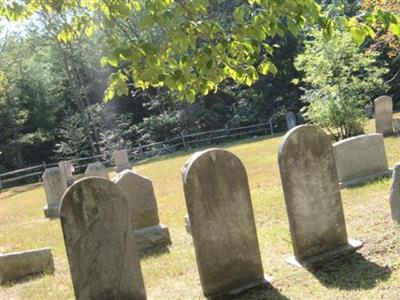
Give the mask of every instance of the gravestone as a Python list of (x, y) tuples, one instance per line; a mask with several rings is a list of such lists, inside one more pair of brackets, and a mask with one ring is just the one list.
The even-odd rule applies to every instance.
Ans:
[(296, 125), (296, 114), (292, 111), (288, 111), (285, 116), (286, 120), (287, 130), (289, 130), (295, 127)]
[(376, 132), (379, 133), (385, 134), (389, 134), (393, 133), (393, 126), (392, 122), (393, 114), (393, 108), (392, 97), (386, 96), (381, 96), (374, 100), (375, 110), (375, 122)]
[(366, 134), (346, 139), (333, 144), (336, 165), (339, 183), (342, 188), (344, 187), (353, 186), (369, 181), (385, 176), (390, 176), (392, 172), (388, 167), (388, 164), (384, 144), (383, 135), (375, 133), (376, 134)]
[(89, 163), (87, 167), (84, 175), (87, 177), (91, 176), (100, 177), (107, 179), (109, 179), (109, 176), (107, 171), (103, 164), (100, 163), (100, 162), (97, 162), (93, 163)]
[(75, 180), (73, 174), (73, 164), (69, 161), (60, 161), (58, 165), (61, 172), (66, 179), (67, 185), (68, 186), (72, 185), (73, 184)]
[(44, 187), (46, 196), (47, 204), (44, 208), (45, 217), (50, 218), (59, 218), (59, 212), (60, 202), (63, 195), (67, 188), (66, 178), (63, 175), (58, 167), (53, 167), (45, 170), (45, 171), (42, 177)]
[(348, 240), (335, 163), (333, 148), (329, 138), (322, 129), (315, 126), (303, 125), (294, 128), (285, 135), (279, 149), (278, 158), (281, 177), (289, 223), (294, 256), (287, 261), (298, 266), (307, 266), (316, 264), (328, 259), (342, 255), (361, 247), (363, 243), (352, 240)]
[(392, 219), (398, 222), (400, 222), (400, 163), (396, 163), (393, 169), (393, 171), (392, 184), (390, 194), (389, 203), (390, 201), (391, 213)]
[(131, 225), (126, 197), (118, 186), (112, 182), (103, 178), (88, 177), (78, 181), (70, 187), (64, 196), (61, 205), (60, 216), (65, 245), (76, 299), (146, 299), (145, 291), (141, 268), (135, 241), (131, 232)]
[(230, 152), (219, 149), (211, 149), (201, 152), (195, 153), (185, 164), (182, 171), (186, 204), (189, 216), (198, 269), (203, 290), (205, 296), (235, 293), (253, 287), (266, 284), (260, 254), (246, 171), (240, 160)]
[(116, 168), (116, 172), (118, 173), (124, 170), (129, 169), (129, 170), (133, 168), (129, 162), (129, 160), (128, 153), (126, 149), (122, 149), (124, 150), (117, 150), (113, 152), (114, 163), (115, 163)]
[(114, 181), (123, 191), (127, 199), (130, 220), (134, 231), (138, 248), (140, 251), (160, 247), (164, 247), (171, 244), (171, 241), (168, 228), (164, 225), (160, 224), (157, 205), (152, 182), (149, 178), (140, 175), (130, 170), (125, 170), (118, 174)]
[(11, 281), (19, 280), (31, 275), (45, 272), (54, 273), (54, 264), (52, 254), (50, 248), (41, 248), (43, 249), (38, 249), (26, 251), (9, 253), (4, 254), (0, 254), (0, 283), (5, 283)]
[(400, 118), (393, 118), (393, 124), (394, 130), (396, 133), (400, 133)]

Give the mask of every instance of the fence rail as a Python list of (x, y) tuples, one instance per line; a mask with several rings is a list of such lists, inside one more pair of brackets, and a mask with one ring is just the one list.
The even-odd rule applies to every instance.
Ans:
[[(186, 134), (181, 135), (164, 141), (147, 144), (128, 149), (128, 156), (130, 161), (134, 162), (148, 158), (169, 153), (180, 150), (188, 150), (192, 148), (209, 145), (211, 143), (217, 143), (226, 141), (230, 141), (239, 137), (247, 137), (253, 135), (264, 135), (273, 134), (279, 128), (274, 128), (271, 119), (269, 122), (233, 128), (220, 129)], [(42, 164), (7, 172), (0, 174), (0, 187), (7, 185), (10, 186), (20, 183), (25, 183), (28, 178), (31, 181), (39, 181), (44, 170), (49, 167), (58, 166), (58, 163), (47, 163), (43, 162)], [(112, 153), (104, 153), (98, 155), (87, 157), (69, 159), (74, 165), (76, 172), (79, 173), (86, 168), (89, 163), (99, 161), (108, 166), (114, 165), (112, 157)]]

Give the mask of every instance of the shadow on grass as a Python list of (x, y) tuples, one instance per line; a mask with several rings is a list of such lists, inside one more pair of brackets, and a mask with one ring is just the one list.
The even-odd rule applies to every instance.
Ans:
[(34, 183), (26, 185), (15, 187), (7, 188), (6, 190), (2, 191), (0, 189), (0, 194), (2, 194), (6, 192), (8, 192), (8, 195), (6, 196), (2, 195), (0, 198), (1, 199), (5, 199), (10, 198), (14, 196), (34, 189), (42, 185), (42, 182), (36, 182), (38, 183)]
[(145, 260), (151, 258), (156, 258), (166, 254), (169, 254), (170, 252), (170, 251), (168, 246), (161, 246), (153, 249), (149, 249), (140, 251), (139, 256), (141, 260)]
[(280, 293), (280, 291), (276, 289), (268, 283), (267, 285), (259, 287), (253, 288), (252, 289), (234, 296), (227, 296), (209, 297), (206, 299), (211, 300), (247, 300), (259, 300), (263, 299), (267, 300), (290, 300), (289, 298)]
[(308, 271), (314, 275), (323, 285), (329, 288), (336, 288), (344, 290), (366, 290), (374, 288), (378, 281), (385, 281), (389, 279), (391, 274), (391, 269), (386, 266), (381, 266), (367, 260), (359, 253), (354, 253), (337, 259), (336, 259), (319, 268), (308, 268)]

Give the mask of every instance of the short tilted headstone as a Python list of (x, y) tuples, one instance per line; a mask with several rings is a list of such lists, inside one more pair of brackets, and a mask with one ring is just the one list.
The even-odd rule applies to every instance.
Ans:
[(116, 168), (116, 172), (118, 173), (125, 170), (130, 169), (128, 170), (132, 169), (132, 165), (129, 163), (129, 159), (127, 150), (125, 149), (121, 150), (117, 150), (113, 152), (113, 157)]
[(130, 170), (125, 170), (118, 174), (114, 181), (123, 191), (128, 201), (129, 215), (136, 238), (136, 243), (140, 251), (171, 245), (171, 241), (168, 228), (164, 225), (160, 224), (157, 205), (152, 182), (149, 178), (140, 175)]
[(379, 133), (385, 134), (389, 134), (393, 133), (393, 121), (392, 123), (393, 115), (393, 106), (392, 97), (386, 96), (381, 96), (374, 100), (375, 110), (375, 122), (376, 132)]
[(396, 163), (393, 169), (392, 185), (391, 188), (389, 202), (390, 200), (391, 213), (392, 219), (398, 222), (400, 222), (400, 163)]
[(100, 177), (107, 179), (109, 179), (109, 176), (107, 171), (103, 164), (99, 163), (101, 162), (96, 162), (94, 163), (89, 163), (87, 167), (84, 176), (85, 174), (85, 177), (93, 176)]
[(375, 133), (373, 134), (366, 134), (346, 139), (333, 144), (334, 153), (340, 187), (354, 186), (369, 181), (385, 176), (390, 176), (392, 172), (388, 167), (388, 163), (386, 155), (383, 136), (382, 134)]
[(41, 248), (43, 249), (38, 249), (26, 251), (9, 253), (4, 254), (0, 254), (0, 283), (5, 283), (10, 281), (14, 281), (23, 279), (28, 276), (45, 272), (52, 273), (54, 272), (54, 265), (52, 253), (50, 248)]
[(66, 178), (63, 175), (58, 167), (54, 167), (46, 169), (42, 177), (44, 187), (46, 196), (47, 204), (44, 208), (45, 217), (50, 218), (59, 218), (59, 212), (60, 202), (63, 195), (67, 188)]
[(74, 183), (75, 179), (73, 175), (73, 166), (71, 162), (69, 161), (60, 161), (58, 165), (61, 172), (66, 179), (67, 185), (68, 186), (72, 185)]
[(126, 197), (118, 186), (112, 182), (103, 178), (88, 177), (78, 181), (68, 189), (62, 200), (60, 212), (60, 216), (65, 245), (76, 299), (146, 299), (144, 283), (134, 237), (131, 233), (131, 222), (129, 216), (129, 210)]
[(294, 128), (285, 135), (279, 149), (278, 158), (281, 177), (289, 223), (294, 256), (287, 261), (298, 266), (309, 266), (353, 251), (363, 245), (360, 241), (348, 240), (340, 191), (338, 181), (333, 149), (329, 138), (322, 129), (315, 126), (303, 125)]
[(295, 113), (292, 111), (288, 111), (285, 116), (286, 120), (287, 131), (295, 127), (296, 125), (296, 113)]
[(256, 230), (246, 170), (240, 160), (233, 154), (227, 151), (219, 149), (210, 149), (193, 155), (185, 164), (182, 171), (184, 190), (199, 273), (204, 295), (209, 296), (234, 293), (267, 283), (264, 276)]

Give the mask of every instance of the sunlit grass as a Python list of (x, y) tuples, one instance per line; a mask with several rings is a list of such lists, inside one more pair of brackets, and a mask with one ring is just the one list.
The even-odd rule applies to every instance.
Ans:
[[(243, 161), (248, 173), (264, 270), (272, 279), (276, 290), (255, 292), (245, 295), (243, 299), (318, 299), (399, 299), (400, 291), (400, 227), (391, 222), (388, 195), (390, 187), (390, 179), (384, 179), (359, 187), (343, 190), (342, 195), (349, 237), (361, 240), (366, 243), (360, 252), (364, 257), (353, 256), (342, 262), (337, 262), (327, 272), (314, 274), (302, 269), (295, 269), (285, 263), (284, 258), (291, 254), (290, 238), (277, 161), (277, 149), (282, 137), (278, 136), (252, 139), (221, 146), (236, 154)], [(168, 253), (142, 258), (142, 268), (144, 275), (147, 294), (149, 299), (203, 299), (196, 265), (191, 236), (186, 233), (183, 219), (186, 212), (180, 170), (184, 162), (192, 153), (182, 153), (144, 162), (133, 167), (136, 171), (152, 179), (157, 197), (161, 222), (169, 227), (173, 244)], [(51, 247), (54, 255), (56, 271), (54, 275), (45, 275), (12, 285), (0, 287), (0, 299), (73, 299), (73, 292), (59, 220), (48, 221), (44, 218), (42, 208), (45, 204), (44, 190), (39, 183), (3, 191), (0, 196), (0, 252), (18, 251), (43, 247)], [(400, 136), (385, 137), (385, 145), (390, 166), (400, 159)], [(369, 133), (374, 129), (371, 121), (367, 126)], [(110, 169), (110, 177), (116, 174)]]

